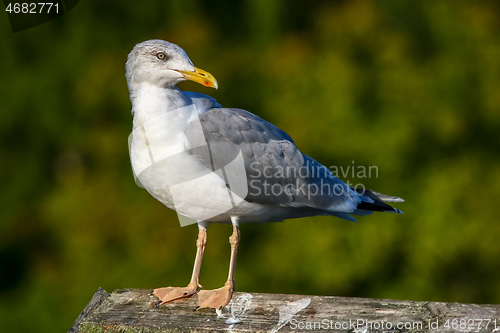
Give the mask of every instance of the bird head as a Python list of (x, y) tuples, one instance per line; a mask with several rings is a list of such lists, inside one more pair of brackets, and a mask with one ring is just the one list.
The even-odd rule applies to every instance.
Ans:
[(207, 87), (219, 88), (217, 82), (213, 75), (205, 71), (194, 66), (184, 50), (175, 44), (160, 40), (149, 40), (136, 45), (129, 54), (126, 64), (126, 76), (129, 86), (133, 84), (139, 84), (145, 82), (158, 86), (167, 88), (171, 88), (181, 81), (190, 80), (201, 84)]

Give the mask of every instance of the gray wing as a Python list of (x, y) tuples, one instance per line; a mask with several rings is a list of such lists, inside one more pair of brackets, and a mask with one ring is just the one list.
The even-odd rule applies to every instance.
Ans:
[(182, 93), (186, 96), (191, 99), (191, 100), (198, 110), (209, 110), (213, 108), (219, 108), (223, 107), (216, 101), (216, 99), (210, 96), (201, 93), (185, 91)]
[(352, 213), (362, 199), (344, 183), (336, 177), (325, 167), (311, 158), (301, 153), (290, 136), (277, 127), (249, 112), (239, 109), (217, 108), (208, 111), (200, 115), (200, 122), (208, 145), (214, 155), (215, 147), (223, 147), (224, 151), (223, 157), (219, 159), (221, 165), (214, 165), (214, 156), (202, 158), (208, 169), (213, 170), (231, 161), (241, 152), (246, 173), (248, 190), (245, 200), (262, 204), (296, 208), (305, 207), (322, 210), (328, 213), (339, 212), (345, 212)]

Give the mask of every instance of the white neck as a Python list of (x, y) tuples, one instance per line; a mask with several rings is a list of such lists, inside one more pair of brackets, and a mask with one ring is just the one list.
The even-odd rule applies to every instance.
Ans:
[(134, 116), (134, 127), (140, 123), (144, 123), (153, 118), (170, 111), (181, 108), (192, 103), (191, 99), (185, 95), (181, 90), (176, 87), (169, 88), (161, 87), (144, 82), (137, 85), (130, 85), (130, 93), (132, 105), (132, 112)]

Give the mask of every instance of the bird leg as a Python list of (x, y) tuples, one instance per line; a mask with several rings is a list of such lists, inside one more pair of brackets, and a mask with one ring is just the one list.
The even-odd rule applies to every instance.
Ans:
[(159, 305), (179, 299), (189, 297), (197, 293), (198, 288), (203, 288), (199, 283), (199, 275), (203, 256), (206, 245), (207, 240), (206, 227), (199, 222), (199, 232), (197, 242), (197, 252), (192, 275), (191, 280), (187, 287), (166, 287), (155, 289), (152, 293), (160, 299), (158, 305)]
[(201, 290), (198, 295), (198, 307), (195, 309), (210, 307), (210, 308), (221, 309), (227, 305), (231, 299), (235, 287), (234, 278), (235, 266), (238, 246), (240, 238), (240, 233), (237, 219), (233, 223), (233, 232), (229, 239), (231, 247), (231, 255), (228, 278), (224, 286), (218, 289), (210, 290)]

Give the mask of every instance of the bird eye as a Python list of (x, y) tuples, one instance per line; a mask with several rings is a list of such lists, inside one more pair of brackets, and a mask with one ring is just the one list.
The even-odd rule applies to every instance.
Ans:
[(165, 53), (162, 52), (158, 52), (156, 55), (157, 58), (161, 60), (165, 60), (166, 58), (166, 57)]

